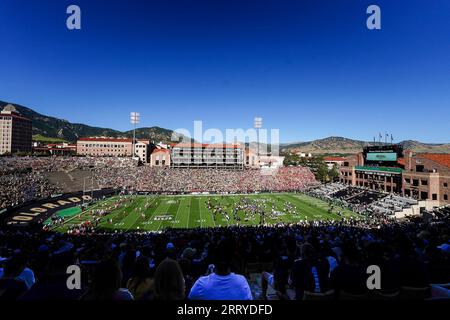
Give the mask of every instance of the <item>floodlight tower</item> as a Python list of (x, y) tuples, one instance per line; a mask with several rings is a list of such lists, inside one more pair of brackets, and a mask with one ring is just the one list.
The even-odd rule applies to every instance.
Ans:
[(254, 128), (256, 129), (257, 137), (257, 150), (258, 164), (258, 168), (260, 165), (260, 143), (259, 138), (260, 140), (259, 132), (262, 126), (262, 118), (260, 117), (255, 117), (254, 120)]
[(91, 188), (90, 192), (91, 196), (91, 201), (92, 203), (93, 195), (94, 185), (94, 181), (93, 176), (89, 177), (84, 177), (83, 180), (83, 198), (82, 205), (84, 208), (85, 200), (85, 195), (89, 190), (86, 189), (86, 179), (91, 179)]
[(133, 123), (133, 132), (132, 149), (132, 157), (136, 156), (135, 155), (135, 139), (136, 139), (135, 135), (136, 125), (139, 124), (140, 118), (140, 113), (136, 112), (131, 112), (130, 115), (130, 121), (132, 125)]

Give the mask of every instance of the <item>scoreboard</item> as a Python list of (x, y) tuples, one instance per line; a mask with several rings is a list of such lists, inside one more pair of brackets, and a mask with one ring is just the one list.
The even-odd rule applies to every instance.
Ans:
[(366, 164), (381, 165), (385, 165), (387, 166), (396, 164), (398, 159), (403, 156), (403, 149), (401, 145), (385, 145), (381, 146), (375, 146), (365, 147), (363, 151), (364, 161)]
[(395, 152), (371, 152), (367, 153), (366, 161), (389, 161), (389, 162), (393, 161), (393, 162), (397, 161), (397, 153)]

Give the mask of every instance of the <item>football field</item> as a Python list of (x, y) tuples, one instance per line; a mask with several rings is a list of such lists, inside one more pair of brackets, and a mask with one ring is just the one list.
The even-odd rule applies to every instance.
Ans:
[(64, 218), (64, 223), (55, 228), (59, 231), (65, 232), (72, 226), (76, 226), (87, 222), (91, 223), (97, 220), (96, 228), (105, 230), (136, 231), (161, 231), (167, 228), (183, 228), (216, 227), (238, 225), (259, 225), (262, 218), (265, 224), (288, 223), (329, 219), (338, 220), (344, 217), (357, 217), (357, 214), (340, 207), (334, 207), (331, 213), (329, 204), (323, 201), (303, 194), (293, 193), (278, 193), (276, 194), (223, 195), (182, 195), (178, 196), (154, 195), (116, 196), (93, 203), (83, 213), (79, 207), (62, 210), (56, 214)]

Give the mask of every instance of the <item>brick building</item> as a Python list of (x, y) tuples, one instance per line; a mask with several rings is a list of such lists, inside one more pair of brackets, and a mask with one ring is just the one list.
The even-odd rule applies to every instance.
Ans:
[[(93, 137), (87, 137), (81, 138), (77, 141), (77, 155), (94, 156), (102, 156), (129, 157), (133, 156), (133, 139), (129, 138)], [(135, 155), (138, 156), (142, 163), (146, 163), (149, 161), (150, 147), (150, 140), (137, 139), (135, 145)]]
[(170, 150), (161, 148), (162, 149), (155, 148), (152, 152), (150, 158), (150, 165), (153, 166), (170, 166), (171, 164), (170, 154)]
[(188, 143), (180, 143), (172, 146), (171, 153), (171, 167), (176, 168), (209, 168), (232, 169), (243, 169), (244, 165), (244, 147), (238, 144), (210, 144)]
[(32, 149), (32, 121), (29, 119), (21, 115), (13, 105), (9, 104), (8, 103), (0, 113), (0, 154), (12, 154), (20, 152), (31, 153)]
[[(351, 185), (363, 187), (375, 190), (399, 194), (412, 197), (419, 200), (429, 200), (436, 201), (439, 205), (450, 204), (450, 154), (419, 153), (415, 154), (407, 149), (404, 154), (400, 148), (394, 150), (397, 156), (393, 162), (393, 158), (386, 161), (382, 160), (375, 163), (367, 157), (368, 153), (366, 149), (365, 152), (349, 157), (347, 157), (340, 169), (340, 182)], [(389, 148), (387, 148), (378, 150), (383, 152)]]

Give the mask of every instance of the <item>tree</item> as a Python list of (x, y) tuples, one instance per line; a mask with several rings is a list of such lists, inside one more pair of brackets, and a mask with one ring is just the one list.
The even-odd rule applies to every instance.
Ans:
[(340, 174), (338, 168), (337, 164), (335, 163), (331, 169), (329, 170), (328, 175), (331, 182), (336, 181), (339, 177)]
[(328, 173), (329, 173), (327, 164), (324, 162), (319, 162), (318, 165), (316, 175), (316, 179), (324, 183), (328, 182), (329, 180), (329, 178)]
[(299, 160), (299, 156), (295, 154), (286, 154), (283, 162), (284, 166), (294, 165), (298, 165)]

